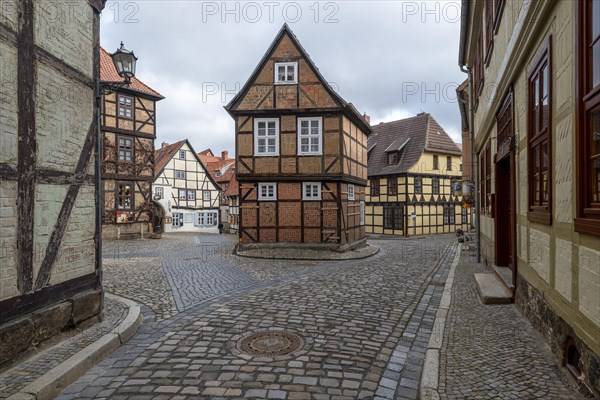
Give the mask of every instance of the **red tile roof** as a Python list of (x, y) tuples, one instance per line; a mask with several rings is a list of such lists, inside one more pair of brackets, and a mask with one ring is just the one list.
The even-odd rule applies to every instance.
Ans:
[[(118, 74), (113, 62), (110, 54), (104, 49), (100, 47), (100, 77), (102, 81), (119, 82), (124, 80)], [(131, 82), (127, 89), (151, 95), (160, 99), (164, 98), (162, 95), (142, 82), (135, 76), (131, 80)]]
[(228, 187), (223, 194), (223, 196), (233, 197), (239, 195), (239, 184), (236, 177), (235, 172), (233, 168), (231, 168), (232, 175)]
[(155, 178), (159, 175), (166, 165), (177, 152), (186, 141), (187, 140), (183, 140), (166, 146), (154, 151), (154, 157), (155, 163), (154, 168), (154, 176)]

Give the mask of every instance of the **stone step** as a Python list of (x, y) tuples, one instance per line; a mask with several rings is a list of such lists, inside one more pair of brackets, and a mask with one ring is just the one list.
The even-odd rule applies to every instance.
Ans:
[(480, 296), (484, 304), (507, 304), (512, 302), (512, 295), (503, 282), (501, 282), (497, 275), (492, 273), (476, 273), (474, 275)]

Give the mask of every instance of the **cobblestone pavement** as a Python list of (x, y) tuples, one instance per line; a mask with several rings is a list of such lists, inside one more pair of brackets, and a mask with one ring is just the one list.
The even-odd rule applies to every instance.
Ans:
[(578, 399), (582, 398), (563, 372), (557, 366), (550, 349), (538, 332), (533, 328), (515, 305), (483, 305), (478, 294), (473, 273), (488, 272), (481, 266), (468, 262), (468, 254), (464, 253), (457, 267), (440, 359), (439, 391), (441, 398), (452, 399)]
[(93, 326), (83, 331), (79, 330), (72, 331), (71, 334), (75, 336), (47, 349), (6, 371), (0, 373), (0, 399), (4, 399), (15, 393), (73, 355), (80, 350), (91, 344), (100, 337), (109, 332), (125, 318), (127, 311), (126, 307), (122, 303), (106, 298), (104, 312), (104, 317), (102, 323)]
[[(184, 397), (209, 398), (230, 398), (347, 399), (404, 396), (404, 389), (414, 390), (433, 319), (428, 307), (436, 308), (441, 292), (436, 289), (445, 278), (456, 247), (449, 236), (438, 236), (429, 241), (389, 241), (373, 242), (383, 250), (373, 258), (343, 262), (320, 263), (300, 272), (232, 289), (178, 314), (169, 320), (153, 322), (151, 318), (133, 339), (63, 392), (60, 398), (175, 398)], [(293, 354), (272, 358), (248, 355), (240, 352), (236, 343), (244, 334), (266, 330), (274, 331), (283, 329), (304, 338), (304, 346)], [(258, 260), (268, 269), (270, 261)]]

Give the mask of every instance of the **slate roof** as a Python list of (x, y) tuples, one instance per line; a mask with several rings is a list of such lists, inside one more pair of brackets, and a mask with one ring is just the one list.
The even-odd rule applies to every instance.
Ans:
[[(458, 146), (449, 136), (437, 121), (428, 113), (421, 113), (416, 116), (387, 123), (383, 123), (373, 126), (373, 134), (368, 137), (368, 150), (369, 154), (368, 165), (368, 176), (389, 175), (407, 172), (419, 159), (424, 152), (461, 156), (462, 154)], [(399, 163), (391, 165), (387, 165), (388, 154), (394, 147), (401, 150)]]
[[(123, 78), (119, 76), (109, 53), (101, 47), (100, 50), (100, 78), (102, 81), (119, 82), (123, 81)], [(162, 95), (144, 83), (134, 76), (131, 80), (130, 85), (125, 89), (127, 90), (139, 92), (152, 96), (158, 99), (165, 99)]]

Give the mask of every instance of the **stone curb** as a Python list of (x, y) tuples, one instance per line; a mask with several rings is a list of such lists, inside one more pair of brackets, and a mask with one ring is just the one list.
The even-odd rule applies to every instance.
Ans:
[(107, 297), (125, 304), (128, 308), (128, 313), (121, 323), (93, 343), (86, 347), (23, 388), (18, 392), (10, 396), (5, 400), (49, 400), (54, 398), (65, 388), (76, 380), (88, 370), (109, 354), (118, 348), (135, 334), (143, 322), (143, 315), (138, 304), (130, 300), (108, 293), (104, 293)]
[(442, 345), (446, 319), (449, 310), (453, 283), (454, 281), (455, 270), (459, 262), (463, 246), (459, 244), (448, 276), (437, 312), (433, 330), (430, 337), (428, 344), (423, 367), (419, 391), (419, 398), (422, 400), (439, 400), (440, 396), (438, 391), (439, 381), (439, 358)]

